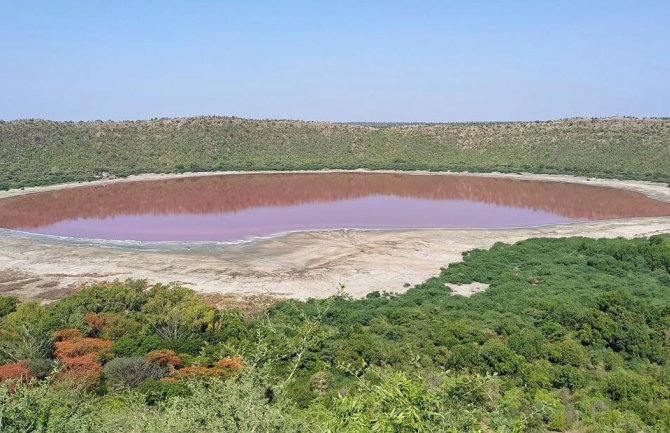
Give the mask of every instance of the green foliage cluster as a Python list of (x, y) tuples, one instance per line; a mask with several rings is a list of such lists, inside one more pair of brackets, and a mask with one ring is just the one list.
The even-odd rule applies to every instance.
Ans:
[(116, 357), (105, 364), (103, 371), (104, 376), (108, 385), (114, 388), (136, 388), (143, 382), (152, 379), (161, 379), (164, 375), (164, 370), (159, 366), (147, 361), (142, 357)]
[[(0, 355), (5, 363), (28, 358), (43, 379), (24, 384), (5, 381), (0, 390), (0, 431), (78, 431), (169, 431), (375, 432), (670, 432), (670, 235), (633, 239), (532, 239), (512, 245), (498, 243), (488, 250), (474, 250), (436, 276), (400, 295), (376, 292), (358, 301), (342, 296), (321, 300), (279, 302), (252, 318), (233, 311), (219, 311), (201, 301), (193, 292), (178, 286), (148, 286), (139, 280), (92, 286), (45, 307), (27, 301), (11, 307), (0, 321)], [(53, 368), (50, 337), (55, 330), (73, 327), (92, 337), (90, 312), (102, 315), (110, 326), (129, 325), (133, 333), (109, 332), (115, 357), (104, 365), (101, 387), (88, 391), (68, 384), (43, 371)], [(165, 371), (149, 365), (141, 356), (156, 349), (173, 349), (194, 373), (224, 357), (242, 357), (245, 366), (227, 377), (194, 376), (164, 381)], [(453, 294), (446, 285), (476, 282), (490, 284), (489, 289), (468, 298)]]
[(619, 118), (595, 119), (571, 119), (543, 122), (509, 122), (430, 124), (343, 124), (316, 122), (258, 120), (218, 117), (190, 118), (119, 122), (59, 122), (36, 120), (0, 122), (0, 189), (96, 179), (105, 174), (120, 177), (147, 172), (174, 173), (187, 171), (345, 169), (367, 168), (371, 169), (533, 172), (670, 181), (670, 120)]

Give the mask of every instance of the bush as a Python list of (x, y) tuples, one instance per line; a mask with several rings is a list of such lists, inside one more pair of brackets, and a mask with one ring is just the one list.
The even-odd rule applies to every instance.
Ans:
[(444, 422), (440, 415), (442, 405), (438, 396), (419, 379), (410, 378), (406, 374), (397, 372), (388, 372), (381, 370), (373, 373), (380, 373), (380, 377), (370, 383), (365, 380), (361, 382), (361, 388), (354, 394), (345, 397), (337, 401), (334, 410), (334, 416), (331, 421), (330, 431), (347, 432), (367, 432), (371, 431), (392, 432), (427, 432), (436, 431), (436, 427)]
[(482, 356), (490, 372), (502, 374), (515, 374), (523, 362), (523, 358), (515, 353), (506, 345), (501, 341), (493, 339), (486, 342), (482, 348)]
[(173, 368), (178, 366), (182, 363), (180, 357), (176, 355), (175, 351), (168, 349), (163, 350), (156, 350), (148, 353), (143, 357), (147, 361), (164, 368), (172, 367)]
[(224, 378), (232, 376), (241, 368), (245, 365), (243, 360), (237, 357), (231, 358), (223, 358), (215, 362), (210, 366), (197, 366), (187, 367), (177, 370), (178, 375), (182, 377), (213, 377)]
[(189, 389), (182, 383), (176, 380), (156, 379), (150, 379), (142, 382), (137, 389), (139, 393), (143, 394), (147, 404), (152, 405), (165, 401), (173, 397), (189, 395)]
[(83, 313), (90, 312), (94, 313), (135, 311), (139, 310), (146, 300), (146, 296), (144, 292), (146, 288), (146, 282), (142, 280), (126, 280), (125, 282), (101, 283), (95, 284), (77, 292), (63, 301), (59, 302), (57, 310), (61, 310), (72, 309)]
[(619, 370), (608, 375), (605, 384), (605, 392), (613, 401), (629, 401), (635, 399), (641, 399), (648, 400), (652, 394), (650, 384), (645, 378), (640, 375), (630, 371)]
[(148, 300), (142, 309), (147, 322), (158, 335), (165, 339), (174, 340), (182, 339), (191, 333), (203, 331), (212, 327), (217, 316), (216, 309), (207, 305), (198, 297), (194, 291), (184, 287), (155, 285), (148, 291)]
[(1, 318), (15, 311), (17, 303), (17, 299), (12, 297), (0, 296), (0, 318)]
[(565, 340), (560, 342), (551, 344), (549, 350), (549, 359), (554, 363), (565, 365), (570, 365), (574, 367), (581, 367), (586, 361), (586, 353), (583, 347), (577, 342), (573, 340)]
[(114, 358), (106, 364), (103, 369), (103, 375), (109, 385), (114, 388), (135, 388), (145, 380), (162, 378), (164, 374), (163, 368), (148, 361), (141, 357)]
[(79, 385), (89, 388), (93, 388), (99, 385), (102, 367), (101, 362), (112, 357), (112, 342), (96, 338), (86, 338), (81, 336), (81, 332), (76, 329), (64, 329), (54, 333), (54, 337), (58, 340), (54, 344), (56, 357), (61, 363), (61, 370), (56, 378), (70, 380)]
[(148, 352), (164, 348), (166, 344), (164, 340), (154, 335), (141, 335), (132, 338), (130, 337), (122, 337), (113, 342), (113, 351), (116, 356), (128, 357), (135, 356), (142, 356)]
[(84, 321), (91, 326), (94, 336), (114, 340), (118, 339), (125, 336), (134, 336), (140, 333), (142, 326), (138, 321), (125, 317), (118, 313), (87, 313), (84, 317)]
[(48, 337), (42, 336), (27, 328), (23, 327), (15, 331), (10, 331), (0, 330), (0, 362), (14, 362), (26, 359), (35, 359), (47, 356), (49, 352), (50, 341)]
[(567, 366), (554, 366), (550, 368), (549, 373), (552, 385), (556, 388), (567, 388), (572, 391), (584, 387), (587, 381), (584, 373), (575, 367), (565, 365)]
[(50, 359), (31, 359), (28, 364), (28, 368), (33, 376), (39, 379), (43, 379), (53, 373), (57, 363)]
[(94, 358), (97, 362), (111, 357), (112, 342), (96, 338), (80, 338), (77, 337), (65, 340), (54, 343), (56, 357), (60, 359), (90, 355), (94, 355)]
[(36, 384), (14, 384), (7, 386), (0, 386), (0, 430), (4, 433), (44, 432), (63, 433), (88, 432), (99, 431), (94, 425), (99, 425), (94, 418), (99, 415), (96, 399), (69, 383), (44, 382)]
[(22, 361), (0, 365), (0, 384), (7, 380), (14, 380), (22, 382), (27, 382), (32, 376), (30, 371), (28, 368), (28, 360), (22, 360)]
[(89, 389), (97, 387), (100, 383), (100, 376), (102, 368), (101, 364), (95, 360), (95, 354), (88, 354), (82, 356), (63, 358), (61, 361), (60, 371), (56, 377), (60, 380), (64, 380)]

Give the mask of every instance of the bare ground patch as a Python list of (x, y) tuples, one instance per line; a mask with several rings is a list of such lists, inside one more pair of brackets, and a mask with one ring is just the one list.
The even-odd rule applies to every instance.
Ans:
[(457, 285), (459, 284), (445, 284), (451, 291), (453, 295), (458, 295), (466, 297), (469, 297), (476, 293), (483, 292), (489, 288), (489, 284), (477, 282), (472, 282), (472, 283)]

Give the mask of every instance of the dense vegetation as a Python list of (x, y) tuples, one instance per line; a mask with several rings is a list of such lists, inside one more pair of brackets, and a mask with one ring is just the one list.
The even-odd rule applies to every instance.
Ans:
[(262, 121), (215, 117), (118, 122), (59, 122), (36, 120), (0, 122), (0, 189), (94, 179), (103, 175), (122, 176), (139, 173), (230, 170), (349, 169), (453, 170), (555, 173), (670, 181), (670, 119), (573, 119), (545, 122), (462, 123), (450, 124), (342, 124), (290, 121)]
[[(324, 300), (282, 301), (254, 315), (211, 307), (189, 290), (176, 286), (147, 287), (142, 280), (92, 286), (47, 306), (0, 297), (0, 432), (170, 431), (175, 432), (301, 432), (519, 432), (532, 431), (613, 432), (670, 432), (670, 235), (644, 239), (593, 240), (584, 238), (526, 240), (514, 245), (501, 244), (466, 254), (462, 263), (450, 265), (439, 275), (401, 295), (373, 293), (358, 301), (339, 296)], [(491, 284), (488, 290), (468, 298), (452, 295), (445, 283), (463, 284), (476, 281)]]

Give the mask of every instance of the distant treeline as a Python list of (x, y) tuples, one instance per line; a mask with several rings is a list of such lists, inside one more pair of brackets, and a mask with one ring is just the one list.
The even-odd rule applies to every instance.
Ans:
[(372, 169), (528, 172), (573, 174), (600, 177), (670, 181), (670, 120), (622, 118), (592, 119), (567, 119), (557, 121), (426, 124), (351, 124), (278, 120), (250, 120), (226, 117), (189, 118), (112, 122), (61, 122), (34, 120), (0, 122), (0, 189), (96, 179), (104, 175), (120, 177), (148, 172), (169, 173), (193, 171), (238, 170)]
[[(353, 300), (343, 296), (305, 302), (283, 301), (253, 314), (214, 308), (188, 289), (176, 286), (148, 286), (140, 280), (94, 285), (46, 306), (0, 296), (0, 430), (4, 432), (325, 432), (368, 433), (434, 432), (449, 433), (536, 432), (670, 432), (670, 235), (641, 239), (532, 239), (512, 245), (498, 243), (489, 250), (474, 250), (436, 276), (400, 295), (373, 292), (365, 299)], [(475, 282), (490, 284), (488, 289), (469, 298), (454, 295), (446, 284), (465, 284)]]

